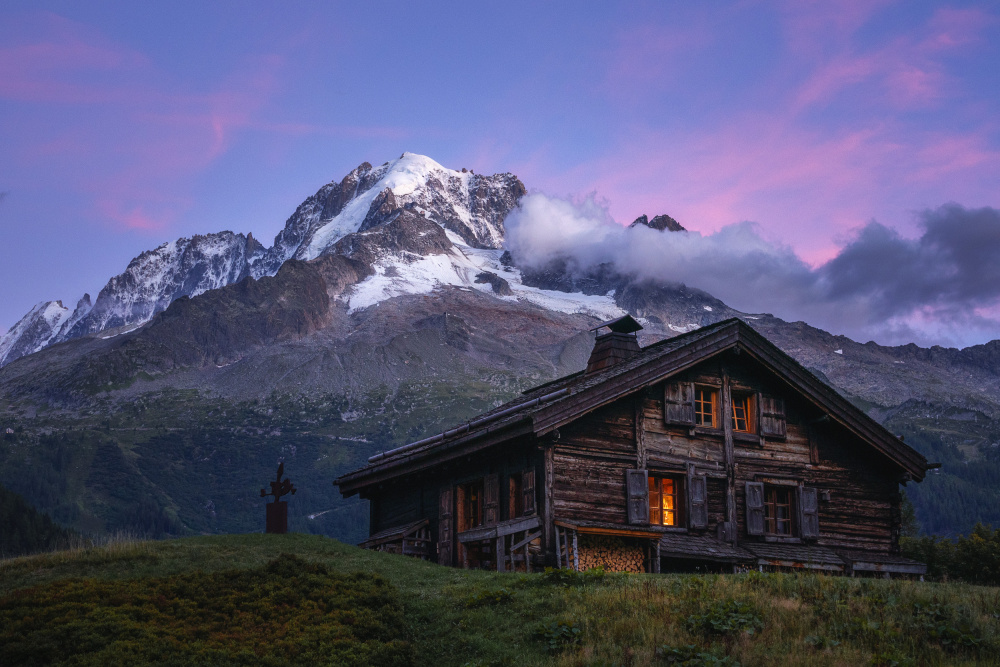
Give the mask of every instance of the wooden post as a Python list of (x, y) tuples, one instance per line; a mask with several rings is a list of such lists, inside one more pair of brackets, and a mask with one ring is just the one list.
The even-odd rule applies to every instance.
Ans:
[(637, 469), (646, 469), (646, 451), (645, 434), (643, 414), (643, 408), (645, 393), (645, 389), (641, 389), (637, 394), (635, 399), (634, 414), (634, 428), (637, 456)]
[(553, 498), (554, 474), (554, 445), (549, 444), (544, 451), (544, 490), (543, 494), (544, 502), (543, 514), (544, 550), (547, 556), (546, 563), (551, 562), (551, 551), (554, 543), (556, 548), (557, 567), (561, 567), (559, 561), (557, 537), (553, 540), (553, 533), (556, 529), (554, 513)]
[(499, 573), (505, 571), (506, 536), (499, 535), (495, 541), (496, 563), (496, 568)]
[(573, 566), (575, 571), (579, 571), (579, 562), (578, 539), (578, 532), (575, 528), (573, 531)]
[(554, 526), (554, 532), (555, 540), (554, 538), (556, 557), (556, 564), (557, 568), (562, 568), (562, 551), (560, 539), (560, 530), (558, 526)]
[(732, 402), (730, 380), (727, 369), (723, 369), (722, 414), (724, 433), (724, 455), (727, 477), (727, 519), (731, 527), (731, 540), (733, 545), (737, 545), (737, 511), (735, 493), (735, 457), (732, 424)]
[(655, 542), (655, 552), (654, 573), (658, 574), (661, 573), (661, 542), (659, 538)]

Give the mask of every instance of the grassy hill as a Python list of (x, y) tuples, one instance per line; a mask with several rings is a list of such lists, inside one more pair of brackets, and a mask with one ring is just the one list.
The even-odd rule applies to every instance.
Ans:
[(502, 665), (545, 664), (576, 665), (933, 665), (1000, 664), (1000, 589), (966, 585), (854, 579), (809, 575), (620, 575), (558, 571), (529, 575), (454, 570), (397, 556), (367, 552), (317, 535), (245, 535), (189, 538), (158, 542), (120, 542), (97, 548), (0, 560), (0, 654), (11, 664), (220, 664), (243, 665), (329, 664)]

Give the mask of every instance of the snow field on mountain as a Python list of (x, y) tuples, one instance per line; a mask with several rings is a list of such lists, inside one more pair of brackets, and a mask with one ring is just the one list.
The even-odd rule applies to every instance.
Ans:
[(514, 296), (496, 296), (504, 300), (524, 300), (546, 309), (571, 314), (586, 314), (605, 320), (621, 316), (626, 313), (614, 303), (613, 295), (586, 295), (582, 293), (565, 293), (522, 285), (520, 270), (506, 268), (500, 261), (502, 250), (478, 249), (467, 246), (454, 232), (445, 231), (455, 248), (448, 254), (421, 256), (406, 254), (387, 257), (375, 266), (376, 274), (355, 285), (343, 297), (352, 312), (372, 306), (386, 299), (404, 295), (428, 294), (438, 287), (450, 286), (475, 289), (493, 295), (491, 284), (475, 282), (476, 276), (483, 272), (495, 273), (509, 283)]

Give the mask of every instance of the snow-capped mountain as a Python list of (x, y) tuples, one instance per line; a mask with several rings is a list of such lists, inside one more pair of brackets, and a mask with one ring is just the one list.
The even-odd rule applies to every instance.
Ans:
[(89, 294), (85, 294), (73, 311), (63, 306), (62, 301), (52, 301), (39, 303), (13, 326), (4, 336), (0, 337), (0, 367), (8, 360), (13, 360), (38, 351), (52, 343), (61, 340), (62, 334), (74, 325), (88, 313), (92, 307)]
[[(378, 264), (374, 280), (353, 299), (352, 308), (399, 293), (416, 293), (433, 284), (451, 281), (475, 286), (476, 275), (484, 270), (499, 269), (499, 251), (504, 239), (503, 220), (525, 192), (523, 184), (511, 173), (481, 176), (466, 170), (449, 170), (427, 157), (405, 152), (399, 159), (375, 167), (364, 162), (341, 180), (327, 184), (297, 208), (268, 250), (249, 235), (227, 232), (177, 239), (138, 256), (102, 289), (92, 307), (87, 296), (72, 313), (58, 301), (40, 303), (0, 338), (0, 366), (59, 342), (112, 329), (141, 326), (179, 297), (193, 296), (251, 277), (273, 276), (287, 259), (311, 260), (324, 254), (343, 252), (349, 244), (337, 244), (348, 235), (367, 234), (405, 216), (417, 216), (433, 222), (448, 233), (449, 257), (419, 260), (404, 238), (381, 248), (379, 257), (369, 256), (367, 261)], [(388, 267), (397, 264), (404, 268), (398, 275)], [(475, 252), (488, 249), (497, 251), (487, 255)]]
[(460, 171), (446, 169), (430, 158), (405, 152), (399, 159), (373, 168), (368, 162), (363, 163), (338, 182), (331, 182), (301, 204), (278, 235), (266, 259), (255, 272), (259, 275), (272, 275), (285, 260), (292, 258), (307, 260), (320, 256), (347, 234), (366, 231), (395, 219), (402, 210), (410, 210), (430, 218), (462, 239), (463, 244), (476, 248), (500, 248), (504, 239), (503, 220), (525, 192), (524, 186), (513, 174), (477, 175), (464, 169)]
[(88, 294), (84, 296), (72, 312), (59, 301), (41, 302), (0, 339), (0, 366), (52, 344), (106, 330), (143, 324), (179, 297), (197, 295), (240, 280), (250, 274), (251, 263), (262, 258), (265, 249), (253, 237), (227, 232), (177, 239), (145, 252), (132, 260), (124, 272), (112, 278), (101, 291), (93, 305)]

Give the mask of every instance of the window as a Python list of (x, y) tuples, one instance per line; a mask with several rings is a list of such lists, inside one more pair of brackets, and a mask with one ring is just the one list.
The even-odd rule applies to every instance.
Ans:
[(461, 514), (459, 523), (460, 531), (468, 530), (483, 525), (483, 494), (484, 488), (482, 480), (476, 482), (463, 485), (459, 487), (459, 507)]
[(509, 477), (509, 495), (508, 518), (516, 518), (524, 515), (523, 490), (522, 474), (514, 474)]
[(714, 389), (699, 387), (695, 389), (695, 425), (710, 428), (717, 428), (716, 407), (718, 403), (718, 391)]
[(756, 433), (756, 406), (754, 394), (733, 392), (732, 397), (732, 417), (733, 421), (732, 428), (737, 432)]
[(677, 526), (682, 526), (681, 503), (682, 480), (678, 477), (660, 477), (648, 476), (649, 494), (649, 522), (654, 525)]
[(793, 488), (767, 485), (764, 488), (764, 508), (765, 530), (767, 534), (781, 536), (792, 536), (794, 528), (793, 523)]

